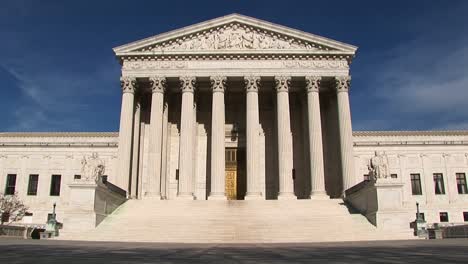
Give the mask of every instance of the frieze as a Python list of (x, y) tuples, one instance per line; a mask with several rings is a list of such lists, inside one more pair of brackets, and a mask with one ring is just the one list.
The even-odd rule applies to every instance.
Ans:
[(122, 69), (125, 70), (146, 70), (167, 69), (182, 69), (187, 68), (187, 61), (125, 61), (123, 64)]
[(334, 70), (349, 70), (349, 66), (347, 61), (342, 59), (336, 60), (283, 60), (279, 59), (275, 60), (264, 60), (260, 59), (252, 60), (234, 60), (222, 61), (217, 58), (213, 58), (210, 60), (189, 60), (181, 61), (177, 60), (167, 61), (132, 60), (128, 60), (123, 62), (122, 70), (127, 71), (167, 70), (175, 70), (191, 68), (208, 68), (213, 67), (219, 69), (220, 67), (239, 68), (253, 67), (258, 68), (275, 68), (298, 69)]
[(138, 51), (192, 51), (215, 50), (309, 50), (313, 51), (328, 50), (334, 49), (310, 42), (290, 37), (273, 32), (237, 23), (232, 23), (220, 27), (208, 29), (204, 31), (170, 40), (145, 47)]
[(348, 61), (344, 60), (284, 60), (283, 62), (283, 66), (287, 68), (304, 68), (333, 69), (349, 69)]

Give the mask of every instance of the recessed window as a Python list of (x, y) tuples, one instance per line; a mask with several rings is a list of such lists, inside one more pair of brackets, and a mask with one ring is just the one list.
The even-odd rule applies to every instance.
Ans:
[(61, 179), (61, 175), (52, 175), (51, 181), (50, 194), (52, 196), (58, 196), (60, 195)]
[(410, 174), (411, 181), (412, 193), (414, 195), (422, 195), (422, 191), (421, 184), (420, 174)]
[(398, 178), (398, 175), (396, 174), (390, 174), (391, 178)]
[(441, 212), (439, 213), (440, 221), (441, 222), (449, 222), (449, 217), (447, 212)]
[(468, 212), (463, 212), (463, 216), (464, 222), (468, 222)]
[(5, 193), (7, 195), (13, 195), (15, 194), (16, 182), (16, 174), (8, 174), (7, 176), (7, 180), (6, 184)]
[(27, 195), (31, 195), (33, 196), (37, 195), (38, 183), (38, 179), (39, 175), (35, 174), (31, 174), (30, 176), (29, 174), (29, 179)]
[(433, 176), (435, 190), (435, 194), (437, 194), (442, 195), (440, 194), (445, 194), (445, 190), (444, 186), (443, 175), (442, 173), (434, 173)]
[(466, 177), (465, 173), (456, 173), (456, 177), (458, 193), (461, 194), (468, 194), (467, 184), (466, 181)]
[(80, 180), (81, 179), (81, 175), (74, 175), (74, 180)]
[(25, 216), (33, 216), (33, 213), (29, 212), (27, 212), (26, 211)]

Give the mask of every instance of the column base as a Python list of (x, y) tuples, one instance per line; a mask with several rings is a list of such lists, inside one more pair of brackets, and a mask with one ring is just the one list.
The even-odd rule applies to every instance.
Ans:
[(185, 194), (178, 194), (176, 198), (174, 199), (177, 200), (195, 200), (195, 198), (193, 194), (189, 193)]
[(208, 200), (227, 200), (227, 198), (225, 194), (223, 193), (219, 193), (215, 194), (211, 194), (208, 196)]
[(320, 192), (312, 192), (310, 195), (310, 199), (313, 200), (328, 200), (331, 198), (326, 194), (327, 193), (322, 191)]
[(247, 193), (244, 198), (244, 200), (264, 200), (264, 199), (261, 194), (262, 193)]
[(293, 194), (295, 193), (279, 193), (278, 198), (278, 200), (297, 200), (297, 197)]
[(147, 200), (145, 199), (158, 200), (162, 200), (160, 192), (159, 194), (157, 193), (146, 193), (143, 198), (143, 199)]

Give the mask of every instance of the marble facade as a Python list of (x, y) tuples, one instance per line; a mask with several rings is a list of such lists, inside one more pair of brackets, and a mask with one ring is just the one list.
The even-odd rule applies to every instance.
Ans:
[[(449, 212), (451, 222), (464, 223), (463, 213), (468, 211), (468, 194), (460, 194), (457, 189), (456, 173), (468, 173), (468, 131), (391, 132), (353, 131), (349, 96), (351, 80), (349, 69), (357, 47), (252, 18), (233, 14), (117, 47), (114, 51), (122, 66), (122, 102), (119, 133), (0, 133), (0, 191), (5, 190), (8, 173), (17, 175), (16, 191), (29, 204), (34, 214), (32, 222), (42, 222), (53, 201), (58, 203), (58, 215), (66, 215), (70, 206), (69, 187), (81, 173), (80, 159), (97, 152), (104, 161), (109, 181), (126, 191), (128, 199), (179, 200), (226, 200), (226, 163), (228, 159), (226, 149), (236, 149), (240, 162), (237, 182), (239, 186), (237, 200), (290, 200), (301, 199), (324, 200), (343, 197), (345, 191), (367, 179), (369, 162), (375, 151), (384, 151), (388, 157), (389, 170), (396, 182), (402, 186), (402, 209), (406, 212), (403, 223), (414, 220), (415, 203), (419, 202), (428, 222), (439, 222), (439, 212)], [(63, 175), (60, 196), (48, 196), (51, 174)], [(29, 174), (39, 174), (39, 190), (36, 196), (27, 195), (28, 179)], [(442, 173), (445, 186), (445, 194), (434, 194), (433, 173)], [(410, 173), (421, 175), (422, 195), (412, 195)]]

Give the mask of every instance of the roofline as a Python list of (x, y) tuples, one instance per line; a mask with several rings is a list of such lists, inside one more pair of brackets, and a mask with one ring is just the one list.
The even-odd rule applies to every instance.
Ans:
[(120, 132), (0, 132), (0, 138), (5, 137), (118, 137), (119, 133)]
[(428, 130), (424, 131), (412, 130), (406, 131), (353, 131), (353, 137), (366, 137), (375, 136), (379, 137), (398, 136), (468, 136), (468, 130)]
[(285, 31), (290, 31), (292, 35), (298, 38), (312, 38), (321, 41), (325, 45), (340, 48), (350, 52), (355, 53), (358, 47), (338, 41), (306, 32), (299, 30), (258, 19), (235, 13), (232, 14), (212, 19), (170, 31), (156, 35), (139, 40), (115, 47), (113, 50), (116, 56), (121, 56), (121, 53), (128, 52), (129, 49), (136, 48), (147, 45), (154, 41), (160, 41), (162, 42), (183, 34), (189, 34), (203, 29), (207, 27), (212, 27), (236, 21), (242, 22), (253, 26), (268, 27), (274, 30)]

